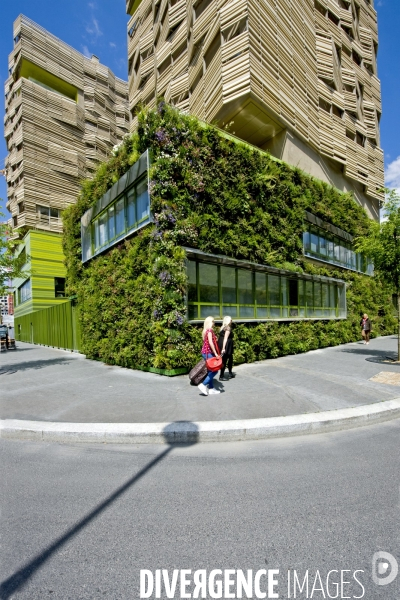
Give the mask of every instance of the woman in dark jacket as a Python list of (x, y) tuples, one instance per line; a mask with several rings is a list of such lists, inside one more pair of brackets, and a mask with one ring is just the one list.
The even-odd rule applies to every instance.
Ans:
[(369, 344), (370, 338), (370, 333), (372, 328), (371, 323), (366, 313), (364, 313), (363, 316), (362, 321), (361, 319), (360, 324), (362, 332), (362, 336), (364, 341), (363, 343), (365, 344)]
[[(233, 361), (233, 354), (234, 348), (232, 326), (232, 318), (229, 316), (224, 316), (223, 323), (219, 334), (218, 345), (220, 349), (223, 363), (220, 373), (219, 380), (226, 381), (236, 376), (232, 373)], [(228, 365), (228, 375), (225, 377), (225, 370)]]

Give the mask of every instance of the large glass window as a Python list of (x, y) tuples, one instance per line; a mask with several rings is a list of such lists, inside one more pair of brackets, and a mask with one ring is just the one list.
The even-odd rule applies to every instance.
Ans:
[(243, 318), (254, 318), (255, 316), (254, 309), (255, 311), (253, 292), (253, 273), (247, 270), (239, 269), (238, 272), (238, 280), (239, 312), (239, 316)]
[[(144, 177), (135, 185), (130, 188), (100, 215), (94, 219), (91, 226), (83, 231), (83, 259), (85, 260), (90, 256), (103, 249), (111, 246), (128, 233), (137, 229), (150, 221), (150, 204), (147, 181), (147, 177)], [(90, 247), (86, 238), (89, 230), (91, 236), (92, 254), (90, 254)]]
[(32, 298), (32, 291), (31, 280), (29, 279), (23, 283), (18, 289), (18, 303), (22, 303)]
[(306, 224), (306, 229), (303, 233), (303, 249), (305, 256), (325, 261), (341, 267), (357, 271), (371, 275), (373, 274), (373, 264), (361, 255), (355, 253), (350, 242), (333, 235), (321, 228), (319, 228), (314, 225)]
[(109, 238), (110, 240), (114, 239), (115, 235), (116, 235), (115, 228), (115, 208), (116, 207), (112, 206), (108, 209), (108, 218), (109, 234)]
[(280, 293), (280, 276), (268, 275), (268, 304), (271, 306), (281, 306)]
[(230, 267), (221, 266), (220, 270), (221, 272), (221, 281), (222, 303), (226, 305), (235, 304), (237, 303), (236, 291), (237, 287), (236, 282), (236, 271)]
[(118, 235), (124, 232), (125, 230), (125, 223), (124, 204), (125, 198), (123, 197), (116, 202), (115, 208), (116, 220), (115, 218), (116, 226), (116, 235)]
[(202, 304), (215, 304), (219, 303), (218, 274), (218, 266), (204, 263), (199, 263), (199, 299)]
[(147, 180), (144, 180), (138, 184), (137, 189), (137, 219), (139, 223), (147, 219), (150, 213), (149, 200), (147, 182)]
[(135, 188), (131, 188), (128, 192), (127, 197), (127, 225), (129, 229), (134, 226), (137, 220), (136, 215), (136, 192)]
[(259, 270), (239, 268), (234, 266), (218, 265), (189, 259), (187, 263), (188, 285), (188, 319), (202, 319), (208, 316), (221, 318), (226, 315), (241, 319), (325, 318), (337, 318), (346, 316), (345, 284), (336, 280), (308, 279), (294, 276), (290, 274), (274, 274)]
[(100, 247), (104, 246), (108, 241), (108, 231), (107, 233), (108, 226), (108, 222), (107, 213), (104, 213), (99, 219), (99, 243)]

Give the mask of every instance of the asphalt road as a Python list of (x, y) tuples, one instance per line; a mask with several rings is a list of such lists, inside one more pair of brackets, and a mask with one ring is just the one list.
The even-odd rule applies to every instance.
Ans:
[[(139, 599), (139, 570), (172, 569), (198, 570), (228, 569), (243, 570), (279, 569), (277, 589), (280, 598), (287, 598), (287, 572), (296, 573), (301, 583), (308, 569), (309, 593), (297, 593), (296, 598), (362, 597), (368, 599), (400, 600), (400, 575), (389, 585), (376, 585), (371, 578), (372, 556), (378, 551), (390, 552), (400, 564), (399, 440), (400, 425), (398, 421), (337, 433), (249, 443), (203, 444), (184, 447), (146, 446), (70, 445), (1, 441), (1, 599), (47, 600)], [(344, 578), (343, 591), (326, 586), (327, 573), (333, 570), (330, 582)], [(387, 566), (380, 579), (391, 573)], [(317, 569), (322, 581), (322, 592), (317, 577)]]

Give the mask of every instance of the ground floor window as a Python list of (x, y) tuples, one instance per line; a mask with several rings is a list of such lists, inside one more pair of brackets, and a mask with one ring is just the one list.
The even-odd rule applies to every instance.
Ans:
[(65, 296), (65, 278), (56, 277), (54, 279), (55, 293), (55, 297), (58, 298), (64, 298)]
[(345, 283), (339, 280), (319, 277), (303, 276), (270, 268), (268, 273), (262, 266), (249, 263), (248, 268), (238, 266), (206, 262), (206, 258), (199, 260), (191, 258), (187, 262), (188, 285), (187, 300), (187, 316), (189, 320), (203, 319), (209, 315), (219, 319), (228, 314), (235, 319), (245, 320), (305, 318), (346, 318), (346, 302)]

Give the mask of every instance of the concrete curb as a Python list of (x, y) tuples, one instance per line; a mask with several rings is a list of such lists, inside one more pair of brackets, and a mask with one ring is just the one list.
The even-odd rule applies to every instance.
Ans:
[(14, 420), (8, 419), (0, 420), (0, 438), (11, 439), (52, 442), (113, 443), (135, 444), (156, 443), (189, 443), (255, 440), (341, 430), (368, 425), (400, 417), (400, 398), (357, 407), (305, 414), (270, 418), (224, 421), (192, 422), (186, 421), (167, 423), (70, 423)]

